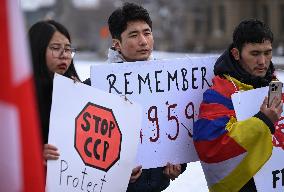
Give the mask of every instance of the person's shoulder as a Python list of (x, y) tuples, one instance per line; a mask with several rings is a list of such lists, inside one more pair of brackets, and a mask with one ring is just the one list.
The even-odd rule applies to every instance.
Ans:
[[(237, 80), (233, 78), (228, 76), (222, 76), (216, 75), (212, 80), (213, 85), (209, 88), (207, 92), (212, 93), (212, 90), (214, 93), (218, 93), (218, 95), (221, 95), (226, 97), (227, 98), (231, 98), (231, 95), (237, 91), (239, 90), (238, 85), (235, 80)], [(217, 96), (216, 94), (213, 95)]]
[(224, 87), (226, 83), (229, 82), (230, 82), (225, 76), (217, 75), (213, 77), (212, 81), (215, 86), (216, 84), (222, 86), (223, 85)]

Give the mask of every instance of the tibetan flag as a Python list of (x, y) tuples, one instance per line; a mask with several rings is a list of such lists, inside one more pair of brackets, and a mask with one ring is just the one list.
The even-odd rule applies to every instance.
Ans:
[(199, 119), (195, 122), (193, 132), (193, 138), (195, 147), (200, 159), (210, 192), (237, 192), (257, 173), (270, 157), (272, 153), (272, 136), (268, 126), (260, 119), (255, 116), (242, 121), (237, 121), (232, 101), (231, 96), (235, 91), (252, 89), (254, 87), (242, 83), (233, 78), (223, 78), (216, 76), (213, 80), (213, 86), (204, 93), (202, 102), (200, 106), (199, 115)]
[(0, 88), (0, 155), (0, 192), (39, 192), (44, 191), (44, 180), (42, 152), (42, 148), (39, 131), (39, 126), (38, 115), (36, 109), (35, 94), (31, 64), (29, 61), (29, 54), (27, 45), (25, 28), (23, 22), (23, 17), (20, 9), (18, 0), (2, 0), (0, 8)]

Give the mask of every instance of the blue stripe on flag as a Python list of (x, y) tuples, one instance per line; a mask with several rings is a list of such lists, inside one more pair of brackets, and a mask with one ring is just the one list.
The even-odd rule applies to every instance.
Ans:
[(228, 131), (225, 129), (226, 125), (229, 120), (229, 117), (222, 117), (214, 120), (200, 119), (194, 123), (193, 134), (193, 139), (194, 141), (203, 140), (212, 140), (219, 137)]
[(231, 100), (232, 99), (227, 98), (214, 90), (210, 89), (209, 88), (206, 92), (205, 90), (203, 97), (204, 97), (203, 100), (204, 103), (217, 103), (222, 104), (229, 109), (231, 110), (235, 109), (233, 108), (233, 104)]

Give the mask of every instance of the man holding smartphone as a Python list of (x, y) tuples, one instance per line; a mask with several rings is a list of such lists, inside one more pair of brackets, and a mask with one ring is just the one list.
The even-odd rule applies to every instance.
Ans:
[(217, 60), (214, 67), (214, 71), (213, 86), (206, 91), (203, 96), (203, 101), (200, 106), (199, 119), (194, 125), (194, 144), (202, 164), (210, 191), (222, 192), (231, 191), (252, 192), (257, 190), (254, 182), (253, 177), (271, 156), (272, 150), (272, 140), (271, 135), (275, 131), (274, 124), (279, 119), (282, 112), (283, 104), (280, 97), (275, 97), (272, 102), (271, 106), (268, 107), (268, 100), (266, 97), (260, 108), (259, 112), (252, 117), (242, 121), (237, 121), (231, 98), (231, 95), (237, 91), (254, 89), (261, 87), (268, 86), (274, 77), (273, 74), (275, 69), (271, 61), (272, 57), (272, 49), (273, 35), (269, 27), (259, 20), (253, 19), (249, 19), (241, 22), (235, 29), (233, 35), (233, 42), (229, 47)]
[(279, 81), (271, 81), (269, 85), (268, 100), (268, 107), (270, 107), (271, 106), (273, 101), (275, 97), (281, 97), (282, 93), (282, 91), (283, 83)]

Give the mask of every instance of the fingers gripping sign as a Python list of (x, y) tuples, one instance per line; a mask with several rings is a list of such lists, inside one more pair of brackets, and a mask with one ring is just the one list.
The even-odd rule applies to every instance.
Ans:
[(176, 165), (169, 163), (168, 162), (164, 169), (164, 174), (169, 178), (172, 180), (175, 180), (181, 173), (181, 165), (179, 164)]
[(139, 178), (142, 173), (142, 168), (141, 170), (142, 166), (141, 165), (136, 167), (132, 170), (131, 176), (130, 179), (130, 181), (128, 182), (133, 183)]
[(46, 165), (46, 161), (49, 160), (56, 160), (58, 159), (60, 155), (57, 148), (53, 145), (49, 144), (44, 144), (43, 156), (44, 160), (44, 164)]

